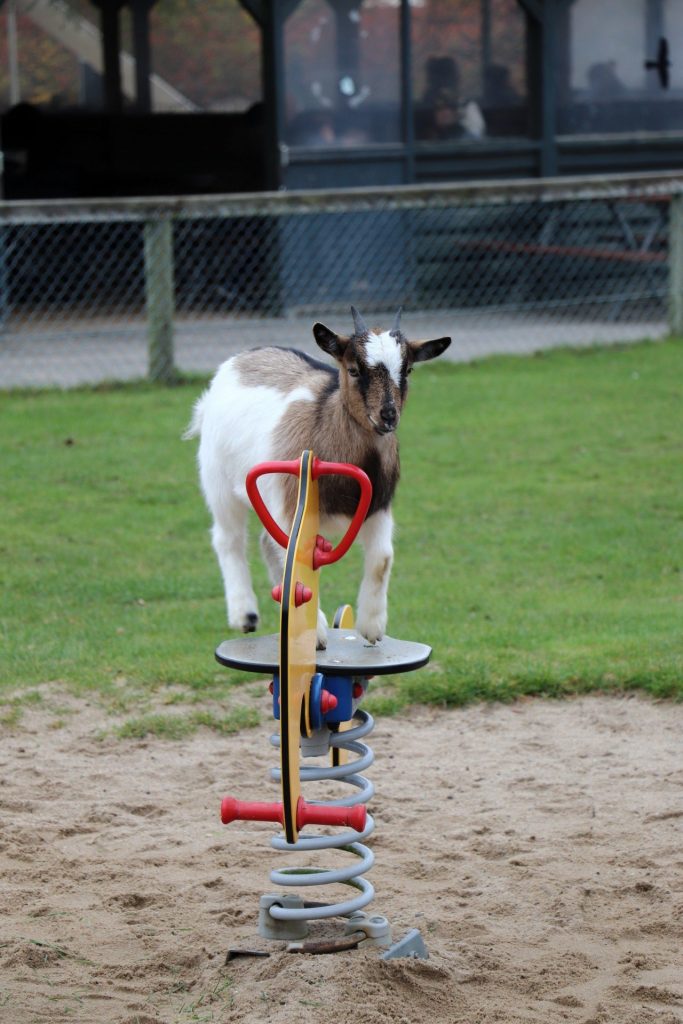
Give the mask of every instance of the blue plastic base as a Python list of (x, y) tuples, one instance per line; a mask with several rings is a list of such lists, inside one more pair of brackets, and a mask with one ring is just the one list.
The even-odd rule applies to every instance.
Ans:
[[(336, 675), (329, 675), (318, 672), (313, 676), (310, 692), (310, 721), (313, 729), (318, 729), (325, 725), (336, 725), (352, 720), (356, 710), (364, 696), (368, 685), (368, 679), (364, 677)], [(280, 692), (279, 677), (276, 673), (273, 678), (273, 715), (276, 720), (280, 720)], [(322, 690), (326, 690), (337, 698), (337, 706), (324, 714), (321, 709)]]

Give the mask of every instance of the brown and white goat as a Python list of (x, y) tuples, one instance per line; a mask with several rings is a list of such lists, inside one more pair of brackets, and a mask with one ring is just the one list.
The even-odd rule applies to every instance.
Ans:
[[(213, 519), (212, 540), (224, 580), (229, 626), (247, 633), (258, 625), (258, 609), (246, 556), (247, 516), (250, 507), (245, 488), (246, 473), (257, 463), (273, 460), (296, 460), (306, 448), (324, 461), (352, 463), (364, 469), (373, 486), (372, 504), (359, 535), (365, 552), (364, 573), (358, 596), (356, 629), (373, 644), (382, 638), (386, 629), (388, 583), (393, 560), (391, 503), (399, 476), (399, 457), (396, 430), (407, 393), (407, 378), (414, 364), (439, 356), (450, 344), (450, 337), (410, 343), (400, 330), (400, 309), (391, 331), (369, 330), (353, 306), (354, 334), (341, 336), (319, 322), (313, 325), (313, 333), (318, 346), (337, 361), (337, 369), (292, 349), (264, 348), (243, 352), (222, 363), (207, 391), (198, 399), (186, 437), (199, 436), (198, 462), (202, 489)], [(325, 533), (345, 526), (356, 509), (358, 486), (347, 478), (323, 476), (320, 480), (321, 531)], [(275, 520), (289, 533), (295, 509), (296, 492), (292, 477), (270, 474), (259, 481), (262, 495)], [(282, 581), (284, 553), (264, 530), (260, 545), (273, 585)], [(319, 612), (318, 645), (326, 646), (326, 620)]]

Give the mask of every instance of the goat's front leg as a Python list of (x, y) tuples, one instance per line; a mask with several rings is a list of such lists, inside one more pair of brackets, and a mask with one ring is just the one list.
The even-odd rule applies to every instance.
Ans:
[(387, 623), (387, 597), (389, 580), (393, 561), (393, 517), (390, 510), (374, 513), (363, 525), (359, 534), (359, 538), (363, 544), (365, 552), (364, 574), (359, 591), (356, 628), (369, 642), (374, 644), (384, 636)]
[[(274, 586), (282, 582), (285, 558), (284, 550), (272, 539), (265, 529), (261, 536), (260, 541), (262, 554), (269, 573), (272, 585)], [(324, 614), (320, 608), (317, 615), (316, 645), (318, 650), (324, 650), (327, 646), (327, 632), (328, 624)]]

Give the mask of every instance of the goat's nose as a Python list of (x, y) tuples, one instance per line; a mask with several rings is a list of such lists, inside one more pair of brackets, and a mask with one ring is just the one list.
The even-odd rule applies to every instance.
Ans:
[(380, 414), (383, 424), (387, 427), (395, 427), (397, 420), (397, 411), (395, 406), (393, 403), (382, 406)]

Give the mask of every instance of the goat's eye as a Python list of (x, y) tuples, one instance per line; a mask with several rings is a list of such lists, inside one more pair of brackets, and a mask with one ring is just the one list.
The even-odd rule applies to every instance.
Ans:
[(348, 367), (348, 372), (349, 376), (353, 378), (357, 378), (360, 376), (360, 372), (358, 368), (353, 366)]

